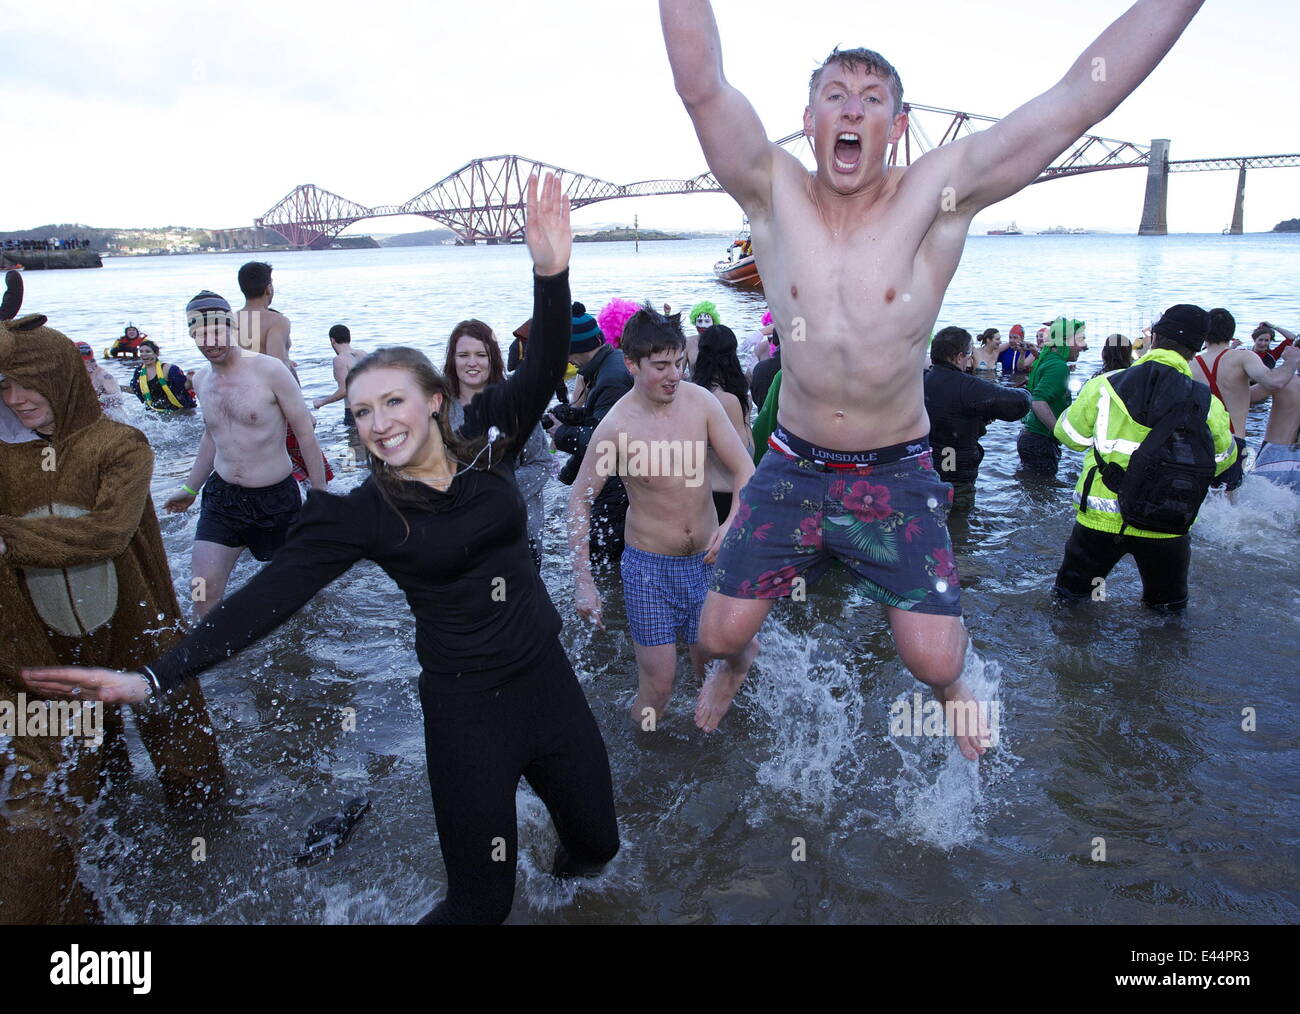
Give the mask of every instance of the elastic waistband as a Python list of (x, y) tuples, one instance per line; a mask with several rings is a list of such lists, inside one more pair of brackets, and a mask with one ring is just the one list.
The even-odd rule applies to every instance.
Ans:
[(265, 487), (244, 487), (229, 482), (214, 471), (208, 484), (210, 485), (213, 479), (217, 480), (222, 484), (230, 489), (247, 494), (257, 494), (274, 491), (283, 488), (288, 482), (297, 487), (297, 482), (291, 474), (287, 476), (283, 480)]
[(659, 554), (639, 549), (633, 546), (625, 544), (624, 549), (624, 555), (631, 554), (640, 556), (648, 560), (659, 561), (679, 561), (688, 563), (702, 559), (706, 555), (707, 550), (687, 556), (677, 556), (665, 554)]
[(864, 466), (893, 463), (932, 451), (928, 434), (913, 441), (871, 450), (851, 452), (821, 448), (790, 433), (778, 423), (769, 438), (769, 446), (787, 457), (807, 460), (826, 469), (853, 469)]

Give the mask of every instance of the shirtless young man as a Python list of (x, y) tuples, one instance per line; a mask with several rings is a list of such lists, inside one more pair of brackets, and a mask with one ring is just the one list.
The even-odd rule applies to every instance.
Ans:
[[(287, 317), (270, 306), (274, 296), (271, 265), (263, 262), (248, 262), (240, 267), (237, 278), (246, 302), (237, 315), (238, 342), (246, 349), (277, 358), (284, 364), (301, 388), (301, 381), (289, 353), (291, 324)], [(291, 424), (286, 431), (286, 448), (293, 466), (293, 476), (300, 481), (310, 475), (296, 428)], [(332, 469), (322, 455), (322, 466), (326, 481), (333, 479)], [(316, 422), (309, 413), (308, 417), (313, 428)]]
[(628, 621), (638, 663), (639, 687), (630, 718), (645, 731), (652, 731), (668, 705), (676, 673), (678, 636), (689, 646), (692, 663), (703, 684), (696, 710), (696, 725), (714, 732), (743, 680), (757, 646), (739, 659), (729, 659), (706, 679), (709, 658), (696, 645), (700, 610), (708, 590), (709, 571), (736, 510), (719, 526), (707, 472), (707, 453), (710, 448), (734, 477), (733, 494), (738, 494), (755, 471), (721, 403), (707, 390), (683, 381), (686, 343), (678, 316), (666, 317), (645, 306), (625, 326), (620, 344), (635, 385), (605, 416), (592, 435), (569, 501), (570, 546), (574, 556), (577, 612), (601, 626), (601, 599), (592, 577), (588, 542), (592, 503), (611, 474), (623, 477), (629, 499), (621, 568)]
[(196, 460), (182, 488), (163, 505), (170, 513), (183, 513), (192, 505), (200, 487), (204, 489), (200, 517), (192, 550), (192, 575), (196, 582), (195, 613), (201, 619), (220, 602), (234, 564), (246, 547), (263, 563), (271, 558), (299, 513), (301, 496), (284, 443), (285, 423), (299, 427), (313, 489), (327, 490), (322, 457), (312, 429), (311, 417), (293, 376), (278, 359), (242, 349), (236, 339), (228, 301), (207, 290), (191, 300), (186, 309), (190, 333), (210, 365), (194, 378), (205, 425)]
[[(1246, 444), (1246, 415), (1251, 403), (1275, 393), (1291, 383), (1300, 360), (1300, 350), (1292, 346), (1282, 351), (1282, 365), (1273, 369), (1268, 368), (1252, 349), (1234, 349), (1230, 345), (1235, 333), (1235, 320), (1230, 312), (1221, 307), (1210, 311), (1210, 333), (1203, 352), (1197, 354), (1189, 365), (1194, 379), (1207, 385), (1228, 411), (1238, 450), (1238, 460), (1215, 481), (1225, 486), (1229, 499), (1235, 501), (1236, 491), (1244, 481), (1243, 460)], [(1251, 384), (1259, 385), (1253, 392)]]
[(300, 383), (294, 365), (289, 357), (291, 325), (287, 317), (271, 307), (274, 294), (271, 265), (261, 262), (248, 262), (240, 267), (237, 278), (245, 303), (238, 312), (236, 321), (240, 342), (244, 348), (279, 359)]
[[(331, 367), (336, 384), (336, 391), (328, 397), (314, 399), (313, 410), (318, 410), (326, 405), (346, 398), (346, 378), (349, 371), (366, 356), (366, 352), (352, 344), (350, 331), (346, 325), (336, 324), (329, 330), (329, 340), (335, 356)], [(343, 419), (354, 461), (365, 460), (364, 448), (350, 411), (345, 404)]]
[[(922, 381), (926, 344), (976, 213), (1030, 185), (1055, 158), (1119, 105), (1159, 63), (1198, 10), (1203, 0), (1140, 0), (1081, 55), (1057, 85), (986, 130), (931, 150), (909, 167), (887, 167), (887, 148), (907, 130), (898, 75), (881, 56), (865, 51), (834, 54), (813, 77), (803, 123), (818, 165), (811, 176), (794, 156), (771, 143), (753, 107), (724, 77), (718, 32), (708, 0), (660, 0), (661, 21), (677, 90), (691, 116), (711, 171), (747, 214), (770, 308), (783, 339), (784, 376), (777, 437), (783, 453), (767, 454), (742, 498), (760, 520), (801, 534), (758, 543), (740, 526), (726, 540), (700, 624), (701, 647), (716, 658), (746, 652), (776, 598), (790, 595), (794, 576), (814, 576), (838, 558), (857, 573), (872, 596), (886, 604), (896, 644), (908, 669), (946, 700), (970, 699), (960, 679), (967, 643), (945, 518), (951, 491), (930, 466)], [(882, 567), (854, 547), (853, 533), (878, 540), (886, 527), (898, 552), (897, 561)], [(963, 755), (972, 760), (983, 751), (976, 737), (957, 737)], [(819, 508), (797, 520), (788, 505), (812, 499)], [(794, 483), (793, 497), (774, 497), (785, 483)]]

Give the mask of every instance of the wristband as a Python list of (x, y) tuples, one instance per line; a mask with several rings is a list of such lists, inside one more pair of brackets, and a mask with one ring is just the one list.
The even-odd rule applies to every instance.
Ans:
[(149, 699), (136, 707), (141, 707), (148, 711), (155, 712), (161, 709), (165, 695), (159, 679), (149, 666), (141, 666), (139, 673), (149, 686)]
[(186, 484), (182, 483), (180, 488), (187, 493), (192, 496), (198, 496), (198, 490), (192, 489)]

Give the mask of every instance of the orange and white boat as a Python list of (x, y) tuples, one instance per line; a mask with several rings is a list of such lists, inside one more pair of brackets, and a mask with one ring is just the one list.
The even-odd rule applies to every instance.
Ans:
[(740, 287), (761, 288), (762, 283), (752, 250), (752, 243), (747, 233), (736, 239), (729, 250), (729, 259), (715, 262), (714, 269), (715, 275), (720, 281)]

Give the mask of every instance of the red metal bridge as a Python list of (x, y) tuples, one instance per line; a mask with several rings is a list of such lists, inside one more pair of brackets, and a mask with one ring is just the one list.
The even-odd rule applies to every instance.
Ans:
[[(618, 184), (512, 154), (474, 160), (402, 204), (367, 207), (312, 184), (298, 186), (254, 222), (259, 237), (265, 229), (279, 233), (292, 248), (327, 248), (344, 229), (365, 219), (415, 214), (438, 222), (453, 231), (463, 243), (509, 243), (524, 238), (524, 201), (528, 177), (539, 169), (557, 174), (575, 209), (603, 201), (634, 197), (723, 192), (710, 172), (688, 179), (664, 179)], [(1148, 168), (1149, 178), (1141, 234), (1164, 233), (1168, 172), (1238, 168), (1240, 175), (1232, 231), (1241, 232), (1241, 212), (1246, 169), (1300, 165), (1300, 155), (1249, 156), (1169, 162), (1167, 140), (1157, 140), (1149, 146), (1087, 134), (1043, 172), (1037, 182), (1115, 169)], [(889, 163), (907, 165), (925, 152), (997, 122), (994, 118), (906, 102), (908, 132), (890, 148)], [(800, 131), (776, 141), (788, 149), (797, 150), (805, 135)]]

